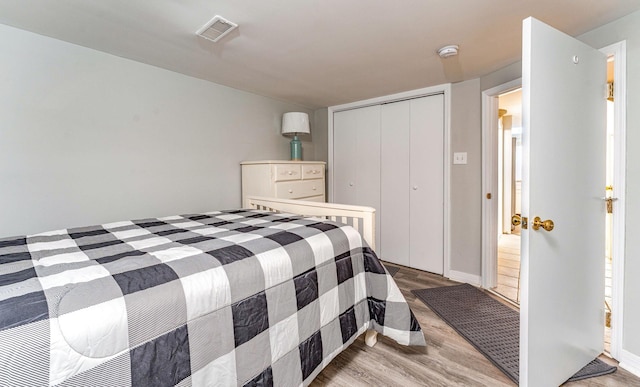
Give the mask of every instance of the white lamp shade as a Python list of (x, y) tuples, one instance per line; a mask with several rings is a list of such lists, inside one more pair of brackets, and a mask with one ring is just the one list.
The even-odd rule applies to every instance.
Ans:
[(288, 112), (283, 115), (282, 128), (282, 134), (286, 134), (293, 133), (291, 134), (302, 133), (310, 133), (309, 118), (308, 114), (303, 112)]

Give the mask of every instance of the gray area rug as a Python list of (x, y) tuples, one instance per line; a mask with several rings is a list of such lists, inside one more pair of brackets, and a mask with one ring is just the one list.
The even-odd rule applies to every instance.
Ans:
[[(519, 377), (519, 312), (492, 298), (483, 292), (468, 284), (417, 290), (411, 290), (415, 295), (478, 350), (512, 380), (517, 384)], [(618, 368), (610, 365), (596, 358), (567, 381), (575, 381), (607, 374), (614, 372)]]
[(392, 277), (396, 275), (400, 268), (398, 267), (388, 265), (384, 265), (384, 266), (389, 273)]

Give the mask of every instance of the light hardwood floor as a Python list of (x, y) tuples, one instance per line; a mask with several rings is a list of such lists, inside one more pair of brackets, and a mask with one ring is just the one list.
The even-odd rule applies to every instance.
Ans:
[[(606, 263), (605, 268), (605, 312), (611, 307), (612, 303), (612, 272), (613, 268), (611, 258), (605, 258)], [(605, 336), (605, 351), (610, 352), (611, 350), (611, 327), (604, 326)]]
[[(378, 335), (378, 343), (372, 348), (366, 346), (362, 337), (333, 360), (319, 375), (311, 385), (315, 387), (324, 386), (480, 386), (515, 386), (515, 384), (412, 294), (410, 290), (457, 284), (440, 276), (405, 267), (401, 267), (399, 272), (394, 277), (422, 327), (427, 341), (427, 347), (404, 347), (385, 337)], [(625, 370), (619, 369), (614, 374), (565, 384), (568, 387), (584, 386), (589, 387), (612, 386), (640, 386), (640, 379)], [(602, 357), (603, 361), (615, 364), (610, 358)]]
[(517, 303), (520, 303), (519, 294), (520, 266), (520, 235), (516, 234), (500, 234), (498, 242), (498, 269), (497, 284), (495, 291)]

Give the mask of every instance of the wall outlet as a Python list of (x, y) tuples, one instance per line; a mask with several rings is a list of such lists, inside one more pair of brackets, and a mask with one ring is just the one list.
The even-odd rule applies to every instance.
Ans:
[(453, 164), (467, 164), (467, 152), (454, 152), (453, 157)]

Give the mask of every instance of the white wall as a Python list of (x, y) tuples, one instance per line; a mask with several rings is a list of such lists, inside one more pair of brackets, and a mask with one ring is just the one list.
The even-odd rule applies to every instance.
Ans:
[(315, 152), (315, 160), (328, 162), (328, 108), (317, 109), (314, 113), (313, 128), (312, 134)]
[(486, 75), (480, 78), (481, 87), (481, 91), (483, 91), (503, 84), (522, 77), (522, 64), (520, 60), (514, 63), (496, 71), (492, 73)]
[[(240, 207), (240, 160), (289, 159), (289, 139), (279, 134), (282, 112), (291, 111), (314, 112), (309, 109), (244, 92), (17, 29), (0, 25), (0, 233), (0, 237), (120, 220)], [(306, 159), (315, 157), (314, 145), (306, 140), (303, 145)]]
[[(467, 165), (450, 165), (451, 177), (450, 183), (451, 209), (450, 225), (451, 231), (451, 249), (450, 270), (480, 277), (481, 273), (481, 216), (482, 196), (481, 163), (482, 159), (481, 146), (481, 131), (479, 124), (481, 117), (480, 79), (474, 79), (452, 85), (451, 112), (451, 155), (455, 152), (467, 152)], [(452, 160), (447, 161), (452, 164)]]

